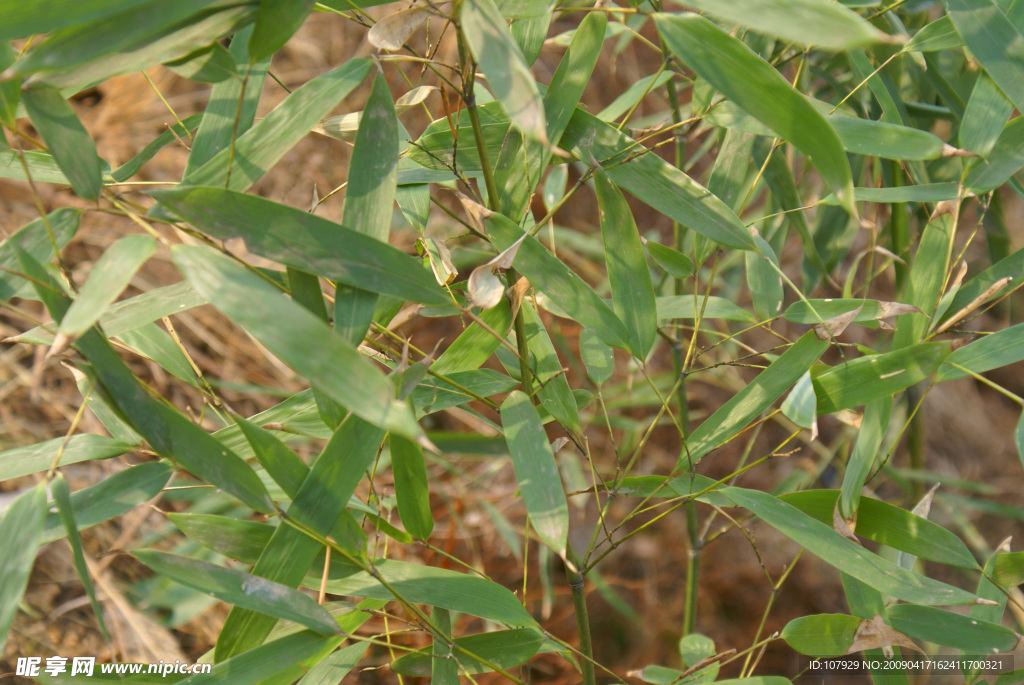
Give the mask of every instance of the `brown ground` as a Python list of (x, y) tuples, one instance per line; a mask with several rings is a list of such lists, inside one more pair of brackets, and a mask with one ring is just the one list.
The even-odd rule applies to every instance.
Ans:
[[(172, 533), (159, 511), (186, 509), (190, 503), (163, 499), (83, 534), (114, 639), (104, 646), (63, 541), (42, 550), (0, 666), (0, 679), (8, 680), (16, 655), (93, 655), (121, 660), (195, 660), (212, 646), (226, 611), (217, 605), (177, 625), (136, 585), (148, 572), (117, 551), (150, 543), (170, 547), (173, 542), (161, 538)], [(678, 511), (624, 545), (599, 568), (605, 580), (640, 618), (631, 620), (612, 607), (590, 583), (587, 587), (597, 657), (621, 677), (652, 663), (676, 667), (686, 575), (686, 526)], [(993, 486), (992, 500), (1009, 504), (1019, 497), (1020, 467), (1011, 440), (1016, 408), (1002, 397), (968, 380), (938, 387), (927, 400), (928, 469)], [(764, 568), (746, 539), (733, 529), (705, 547), (702, 560), (697, 625), (721, 649), (746, 649), (753, 640), (772, 592), (768, 578), (778, 579), (799, 549), (765, 525), (748, 526)], [(463, 465), (488, 485), (482, 493), (477, 482), (454, 479), (435, 464), (430, 475), (443, 497), (435, 497), (435, 544), (481, 566), (510, 588), (522, 588), (522, 566), (500, 539), (478, 499), (485, 496), (518, 526), (524, 514), (511, 497), (515, 485), (508, 465), (495, 473), (486, 460)], [(81, 401), (68, 371), (26, 345), (4, 345), (0, 357), (0, 449), (24, 445), (65, 434)], [(113, 167), (127, 160), (173, 120), (141, 75), (114, 79), (77, 99), (79, 114)], [(176, 317), (176, 326), (199, 365), (213, 378), (295, 391), (302, 387), (287, 369), (207, 307)], [(307, 207), (315, 184), (321, 196), (345, 180), (349, 148), (342, 143), (310, 134), (253, 191), (293, 206)], [(362, 32), (334, 17), (317, 15), (274, 61), (273, 72), (292, 87), (352, 57), (371, 53)], [(847, 610), (835, 569), (806, 554), (780, 590), (760, 635), (766, 637), (800, 615)], [(741, 486), (768, 488), (794, 472), (807, 472), (809, 488), (819, 473), (824, 487), (837, 487), (840, 471), (828, 464), (844, 428), (832, 419), (824, 419), (820, 442), (740, 478)], [(89, 211), (65, 256), (77, 279), (83, 279), (104, 248), (133, 227), (108, 215)], [(608, 94), (654, 70), (650, 52), (633, 44), (618, 57), (604, 56), (586, 99), (593, 111)], [(1020, 527), (1019, 520), (996, 519), (968, 509), (956, 510), (939, 499), (932, 518), (958, 531), (953, 515), (991, 547)], [(208, 90), (157, 68), (149, 73), (182, 118), (203, 108)], [(0, 179), (3, 229), (10, 232), (38, 215), (24, 184)], [(654, 432), (639, 470), (643, 473), (669, 472), (679, 447), (673, 431), (663, 427)], [(135, 370), (180, 408), (202, 409), (200, 399), (153, 364), (135, 363)], [(561, 569), (553, 567), (556, 600), (544, 625), (555, 634), (574, 642), (572, 605)], [(64, 469), (75, 490), (147, 457), (132, 454), (106, 462), (81, 464)], [(144, 180), (178, 179), (187, 151), (171, 146), (145, 167)], [(756, 673), (794, 675), (795, 655), (781, 641), (770, 644)], [(141, 291), (179, 279), (166, 254), (159, 254), (133, 283)], [(532, 679), (548, 682), (578, 682), (578, 676), (556, 657), (536, 658)], [(455, 333), (421, 318), (403, 328), (423, 349)], [(729, 396), (722, 388), (692, 383), (690, 409), (702, 415)], [(276, 402), (270, 395), (223, 389), (223, 398), (247, 415)], [(739, 460), (739, 446), (716, 453), (703, 462), (701, 472), (713, 477), (728, 475)], [(531, 547), (527, 603), (540, 616), (542, 603), (535, 547)], [(82, 203), (65, 191), (40, 185), (40, 197), (46, 209)], [(751, 455), (764, 455), (787, 434), (773, 424), (761, 433)], [(872, 484), (885, 499), (911, 507), (910, 493), (880, 479)], [(535, 69), (541, 81), (548, 81), (562, 50), (548, 46)], [(594, 220), (584, 202), (558, 218), (581, 230)], [(0, 336), (14, 335), (31, 324), (6, 310), (0, 316)], [(286, 93), (268, 78), (260, 113), (270, 110)], [(1024, 390), (1019, 368), (998, 372), (997, 380), (1019, 394)], [(638, 207), (642, 229), (669, 230), (666, 220)], [(351, 682), (395, 682), (388, 670), (366, 670)], [(962, 586), (966, 579), (931, 564), (927, 571)], [(328, 201), (319, 212), (330, 219), (340, 217), (341, 201)], [(365, 87), (338, 108), (338, 113), (359, 109)], [(575, 509), (581, 524), (593, 525), (593, 504)], [(593, 429), (594, 454), (610, 455), (608, 443)], [(31, 484), (38, 476), (4, 483), (0, 489), (11, 492)], [(458, 416), (440, 416), (440, 426), (465, 430)], [(81, 430), (102, 433), (99, 423), (87, 412)], [(572, 341), (577, 329), (563, 320), (551, 320)], [(424, 559), (419, 551), (393, 547), (391, 554)], [(652, 97), (644, 113), (663, 111), (666, 104)], [(385, 71), (396, 94), (405, 90), (390, 68)], [(432, 224), (441, 235), (453, 231), (436, 215)], [(39, 307), (23, 302), (18, 305), (35, 317), (43, 317)], [(368, 664), (384, 664), (387, 655), (371, 651)], [(582, 377), (577, 363), (571, 372), (574, 388)], [(719, 515), (710, 530), (716, 531), (728, 522)], [(387, 492), (390, 485), (385, 474), (376, 485)], [(767, 337), (752, 336), (751, 344), (769, 344)], [(379, 633), (383, 624), (374, 620), (366, 629)], [(424, 123), (402, 118), (411, 131)], [(1006, 321), (984, 320), (982, 326), (1003, 326)], [(740, 672), (735, 664), (723, 672), (732, 678)], [(645, 409), (627, 413), (639, 418), (649, 415)], [(427, 103), (439, 114), (436, 94)], [(901, 448), (893, 462), (907, 463)], [(699, 508), (702, 526), (710, 510)], [(666, 354), (654, 365), (668, 365)], [(441, 563), (427, 551), (427, 562)]]

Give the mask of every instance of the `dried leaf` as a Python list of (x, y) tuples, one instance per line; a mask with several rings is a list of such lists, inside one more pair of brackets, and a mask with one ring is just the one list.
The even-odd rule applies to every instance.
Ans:
[(904, 314), (913, 313), (922, 313), (919, 308), (913, 305), (903, 303), (895, 302), (879, 301), (879, 305), (881, 309), (881, 315), (877, 318), (882, 319), (893, 317)]
[(486, 231), (484, 221), (493, 214), (493, 212), (462, 192), (455, 190), (455, 194), (460, 201), (469, 219), (472, 226), (480, 233), (486, 235)]
[(852, 322), (864, 306), (862, 305), (853, 310), (827, 320), (820, 324), (816, 325), (814, 329), (816, 334), (819, 339), (826, 341), (841, 335)]
[(358, 111), (325, 119), (311, 130), (314, 132), (346, 142), (350, 143), (354, 141), (357, 133), (362, 112)]
[(382, 19), (373, 26), (368, 33), (368, 41), (377, 48), (390, 51), (399, 51), (409, 38), (421, 24), (425, 22), (430, 13), (428, 8), (421, 5), (401, 10)]
[(982, 293), (951, 317), (941, 326), (937, 329), (936, 334), (940, 334), (947, 330), (959, 322), (975, 310), (989, 298), (1012, 281), (1012, 277), (1006, 277), (997, 281), (990, 286)]
[(412, 89), (398, 98), (395, 102), (395, 109), (397, 113), (403, 112), (424, 102), (431, 92), (438, 90), (437, 87), (429, 85), (423, 85)]
[(852, 643), (846, 653), (851, 654), (861, 651), (881, 648), (887, 658), (891, 658), (893, 654), (892, 646), (897, 646), (911, 649), (923, 654), (923, 651), (906, 636), (900, 633), (884, 623), (882, 616), (876, 615), (870, 620), (862, 620), (857, 629)]
[(844, 537), (860, 545), (860, 543), (854, 532), (856, 525), (856, 514), (849, 520), (843, 518), (839, 506), (839, 500), (837, 497), (835, 506), (833, 509), (833, 528)]
[(838, 420), (847, 425), (859, 430), (861, 426), (863, 418), (863, 413), (848, 409), (844, 409), (835, 414), (835, 416)]
[(444, 286), (449, 284), (458, 276), (458, 271), (453, 262), (450, 251), (443, 241), (430, 237), (421, 239), (421, 243), (426, 254), (435, 278), (440, 285)]
[(496, 306), (504, 292), (505, 287), (496, 274), (501, 271), (511, 267), (520, 246), (527, 236), (525, 233), (521, 238), (486, 263), (473, 270), (468, 281), (468, 293), (471, 304), (486, 309)]

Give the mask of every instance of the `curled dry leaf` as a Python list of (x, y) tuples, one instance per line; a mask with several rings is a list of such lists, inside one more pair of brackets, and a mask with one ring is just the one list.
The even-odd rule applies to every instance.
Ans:
[(861, 651), (882, 648), (887, 658), (891, 658), (893, 654), (892, 646), (897, 646), (914, 650), (920, 653), (924, 653), (913, 641), (884, 623), (882, 616), (877, 614), (870, 620), (862, 620), (858, 626), (852, 643), (845, 653), (850, 654)]
[(403, 112), (424, 102), (431, 92), (438, 90), (437, 86), (423, 85), (414, 88), (396, 99), (395, 103), (395, 107), (397, 114)]
[(838, 420), (847, 425), (859, 430), (861, 426), (863, 418), (863, 413), (848, 409), (845, 409), (838, 412), (834, 415)]
[(378, 49), (393, 51), (400, 50), (410, 37), (421, 24), (425, 22), (430, 13), (427, 7), (421, 5), (401, 10), (382, 19), (373, 26), (368, 33), (368, 41)]
[(856, 525), (856, 514), (849, 519), (844, 519), (840, 511), (839, 504), (839, 499), (837, 498), (835, 506), (833, 510), (833, 529), (844, 537), (859, 545), (860, 543), (854, 533)]
[(842, 334), (853, 321), (860, 312), (864, 305), (862, 305), (853, 310), (826, 320), (814, 327), (815, 334), (821, 340), (826, 341), (834, 338)]
[(470, 303), (483, 309), (488, 309), (497, 305), (504, 293), (505, 285), (498, 276), (499, 272), (512, 266), (519, 247), (527, 236), (525, 233), (522, 237), (489, 261), (473, 270), (468, 280), (468, 294)]
[(996, 281), (981, 294), (948, 319), (945, 323), (936, 330), (936, 334), (941, 334), (959, 322), (971, 313), (992, 296), (1012, 281), (1012, 277), (1006, 277)]
[[(313, 128), (313, 132), (346, 142), (350, 143), (354, 142), (362, 116), (362, 110), (324, 119), (321, 123)], [(395, 111), (399, 114), (424, 102), (431, 92), (438, 89), (433, 86), (420, 86), (409, 91), (397, 99), (395, 103)]]
[(454, 192), (464, 208), (472, 226), (480, 233), (486, 235), (485, 220), (493, 214), (493, 212), (460, 191), (456, 190)]

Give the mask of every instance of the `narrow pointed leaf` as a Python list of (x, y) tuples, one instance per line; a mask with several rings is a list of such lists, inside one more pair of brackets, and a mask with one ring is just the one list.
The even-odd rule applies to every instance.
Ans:
[(853, 640), (861, 620), (854, 616), (839, 614), (819, 614), (800, 617), (790, 621), (779, 635), (794, 650), (802, 654), (820, 657), (845, 655)]
[(536, 392), (541, 404), (557, 421), (570, 430), (581, 431), (581, 426), (577, 404), (554, 346), (547, 331), (537, 313), (529, 302), (523, 302), (521, 312), (524, 319), (528, 346), (535, 363), (534, 369), (541, 386)]
[(35, 558), (46, 513), (46, 491), (44, 483), (40, 484), (18, 497), (10, 506), (0, 522), (0, 549), (5, 550), (5, 560), (0, 566), (0, 650), (5, 645), (18, 607), (26, 588)]
[(923, 343), (885, 354), (867, 356), (845, 362), (814, 376), (813, 381), (818, 400), (818, 414), (827, 414), (854, 407), (894, 394), (922, 380), (935, 371), (949, 354), (949, 344), (941, 343)]
[(373, 238), (304, 212), (258, 197), (212, 187), (188, 187), (151, 193), (163, 204), (208, 234), (221, 239), (242, 237), (251, 252), (304, 271), (376, 292), (427, 304), (448, 304), (450, 299), (437, 284), (432, 275), (410, 256)]
[(334, 652), (309, 669), (307, 674), (299, 681), (299, 685), (340, 685), (347, 674), (359, 663), (369, 647), (368, 643), (357, 642)]
[(417, 444), (407, 439), (392, 435), (389, 440), (394, 478), (395, 491), (399, 513), (403, 525), (410, 534), (422, 540), (427, 540), (434, 526), (434, 522), (430, 505), (429, 486), (422, 448)]
[(257, 62), (270, 57), (297, 31), (312, 10), (315, 0), (260, 0), (253, 31), (248, 42), (248, 50), (251, 62)]
[[(459, 678), (460, 664), (456, 661), (452, 636), (452, 629), (451, 612), (445, 609), (434, 607), (431, 612), (431, 620), (440, 632), (440, 636), (434, 636), (430, 650), (429, 665), (428, 672), (431, 679), (431, 685), (459, 685)], [(415, 656), (414, 652), (407, 656)], [(391, 669), (394, 670), (394, 662)]]
[(683, 4), (705, 13), (729, 25), (739, 24), (757, 32), (805, 45), (839, 51), (879, 42), (889, 42), (889, 36), (881, 32), (853, 11), (829, 0), (789, 0), (784, 9), (768, 0), (684, 0)]
[(86, 564), (82, 542), (76, 520), (76, 513), (73, 507), (70, 494), (70, 489), (62, 473), (58, 473), (51, 483), (51, 490), (58, 508), (58, 513), (64, 527), (68, 541), (71, 547), (73, 564), (89, 599), (95, 617), (102, 636), (109, 641), (109, 637), (101, 608), (97, 599), (88, 568)]
[(479, 312), (479, 318), (484, 325), (474, 322), (461, 333), (438, 358), (430, 368), (436, 373), (446, 375), (458, 372), (478, 369), (494, 352), (501, 344), (502, 338), (507, 334), (512, 323), (511, 311), (508, 301), (503, 301), (498, 306)]
[(97, 154), (95, 144), (71, 107), (56, 88), (34, 88), (23, 91), (22, 98), (33, 124), (49, 148), (58, 164), (70, 182), (76, 194), (85, 199), (95, 199), (99, 196), (102, 185), (102, 162)]
[(612, 348), (604, 343), (600, 338), (589, 329), (584, 329), (580, 334), (580, 353), (589, 377), (596, 385), (601, 386), (611, 378), (614, 372), (614, 356)]
[(811, 380), (810, 371), (806, 371), (797, 382), (781, 407), (782, 412), (797, 425), (804, 428), (811, 428), (816, 422), (816, 398)]
[(510, 32), (504, 18), (492, 0), (466, 0), (462, 7), (461, 22), (469, 48), (487, 78), (487, 85), (502, 104), (514, 124), (528, 138), (543, 143), (547, 142), (546, 126), (544, 108), (538, 89), (521, 52)]
[(895, 565), (868, 551), (839, 534), (829, 526), (810, 517), (767, 493), (733, 487), (720, 490), (724, 495), (736, 504), (745, 508), (822, 560), (872, 587), (898, 599), (928, 605), (973, 604), (975, 597), (971, 593), (917, 574)]
[(389, 380), (365, 357), (347, 345), (314, 315), (290, 300), (263, 279), (233, 261), (206, 248), (192, 247), (175, 247), (174, 254), (176, 264), (197, 291), (205, 296), (227, 316), (254, 336), (274, 354), (286, 362), (333, 399), (363, 419), (414, 440), (422, 433), (407, 404), (393, 398), (394, 389)]
[(828, 343), (819, 339), (812, 331), (803, 336), (750, 383), (710, 416), (702, 422), (687, 440), (676, 467), (695, 464), (708, 453), (726, 442), (769, 407), (805, 373), (827, 349)]
[(999, 133), (985, 159), (980, 161), (968, 174), (964, 182), (966, 188), (977, 193), (993, 190), (1004, 184), (1012, 176), (1024, 166), (1024, 117), (1017, 117), (1009, 122)]
[(332, 635), (340, 632), (337, 622), (311, 598), (298, 590), (243, 572), (151, 549), (134, 550), (133, 556), (159, 574), (184, 585), (210, 594), (228, 603), (282, 619), (294, 621), (322, 635)]
[(135, 273), (155, 251), (157, 246), (156, 240), (147, 235), (136, 235), (122, 238), (109, 247), (97, 261), (88, 279), (62, 320), (58, 330), (66, 335), (75, 336), (79, 335), (96, 323), (108, 307), (127, 286)]
[(212, 43), (210, 46), (189, 54), (182, 58), (166, 63), (165, 66), (180, 76), (200, 83), (217, 83), (227, 79), (237, 77), (236, 66), (234, 58), (227, 49), (219, 43)]
[[(31, 4), (14, 2), (4, 3), (0, 8), (0, 39), (27, 37), (33, 34), (41, 34), (108, 16), (140, 4), (138, 0), (55, 0), (47, 3), (46, 11), (39, 11), (39, 7)], [(152, 0), (147, 4), (158, 5), (160, 0)]]
[(654, 291), (637, 227), (625, 198), (611, 183), (603, 171), (597, 170), (594, 177), (596, 186), (608, 274), (615, 311), (628, 330), (631, 351), (638, 359), (645, 359), (654, 343), (657, 330), (657, 316)]
[(861, 496), (861, 491), (874, 464), (880, 446), (888, 428), (893, 403), (891, 398), (885, 397), (868, 402), (863, 414), (859, 431), (845, 471), (839, 501), (840, 513), (846, 519), (852, 519), (857, 512)]
[(1024, 38), (1021, 31), (1007, 16), (995, 0), (943, 0), (947, 14), (973, 55), (996, 84), (1018, 109), (1024, 110)]
[(855, 215), (852, 177), (849, 164), (838, 137), (827, 121), (776, 70), (740, 41), (699, 15), (656, 15), (655, 22), (669, 49), (721, 92), (813, 159), (815, 165), (848, 212)]
[(987, 73), (982, 72), (977, 79), (966, 108), (959, 132), (959, 146), (975, 153), (986, 158), (995, 145), (1000, 133), (1004, 128), (1013, 110), (1013, 105), (1006, 97)]
[(889, 607), (886, 612), (887, 621), (894, 629), (911, 637), (931, 643), (962, 650), (966, 653), (978, 655), (1009, 652), (1013, 650), (1017, 642), (1017, 635), (1009, 628), (929, 606), (918, 606), (910, 604), (901, 604)]
[(964, 377), (967, 373), (953, 366), (954, 364), (975, 373), (981, 373), (1016, 363), (1024, 359), (1024, 324), (1018, 324), (983, 337), (954, 351), (941, 367), (937, 376), (937, 380), (948, 380)]
[[(513, 629), (455, 638), (453, 642), (469, 652), (485, 659), (504, 669), (513, 668), (528, 661), (541, 647), (543, 641), (539, 633), (532, 629)], [(420, 650), (406, 655), (392, 662), (391, 670), (402, 675), (415, 676), (428, 676), (431, 672), (431, 662), (437, 660), (426, 650)], [(461, 672), (473, 675), (490, 672), (489, 668), (460, 652), (454, 655)]]
[[(34, 220), (0, 242), (0, 300), (7, 301), (14, 297), (34, 296), (33, 286), (27, 281), (7, 271), (23, 272), (16, 247), (26, 252), (39, 262), (45, 263), (54, 257), (54, 241), (60, 250), (71, 240), (78, 228), (81, 210), (69, 208), (61, 208), (47, 215), (45, 223), (42, 219)], [(50, 230), (54, 239), (51, 243)]]
[[(52, 465), (55, 455), (64, 442), (64, 438), (56, 438), (42, 443), (0, 452), (0, 480), (5, 480), (43, 471)], [(132, 445), (104, 436), (88, 434), (72, 435), (63, 449), (59, 465), (66, 465), (96, 459), (105, 459), (121, 455), (133, 449)]]
[(502, 422), (520, 489), (533, 526), (542, 540), (559, 554), (565, 550), (568, 530), (568, 510), (565, 495), (552, 450), (539, 417), (529, 397), (518, 391), (512, 391), (502, 404), (501, 409)]

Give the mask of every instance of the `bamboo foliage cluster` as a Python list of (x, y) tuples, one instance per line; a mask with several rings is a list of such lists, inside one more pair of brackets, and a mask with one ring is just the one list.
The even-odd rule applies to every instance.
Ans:
[[(741, 663), (738, 683), (777, 685), (798, 674), (758, 675), (758, 654), (775, 639), (808, 656), (898, 656), (916, 648), (982, 656), (1020, 650), (1024, 554), (997, 540), (963, 539), (930, 510), (985, 503), (924, 493), (919, 483), (939, 480), (924, 452), (922, 403), (938, 384), (969, 377), (1019, 406), (1024, 400), (984, 374), (1024, 360), (1024, 329), (1014, 297), (1024, 272), (1024, 250), (1010, 248), (1020, 224), (1001, 211), (1024, 196), (1018, 173), (1024, 166), (1024, 3), (1011, 0), (632, 0), (577, 4), (567, 0), (459, 0), (395, 5), (391, 13), (365, 11), (382, 0), (24, 0), (0, 4), (0, 177), (27, 182), (41, 215), (24, 227), (6, 226), (0, 252), (0, 297), (15, 316), (32, 300), (48, 311), (49, 323), (25, 322), (14, 344), (43, 346), (74, 368), (83, 410), (95, 414), (106, 434), (88, 434), (73, 424), (65, 436), (0, 452), (0, 478), (37, 477), (0, 519), (0, 635), (8, 636), (41, 545), (67, 539), (100, 632), (107, 633), (81, 542), (81, 531), (123, 515), (178, 484), (209, 485), (234, 513), (178, 512), (168, 518), (196, 546), (186, 555), (146, 546), (130, 551), (164, 583), (185, 585), (231, 606), (210, 658), (222, 683), (336, 683), (371, 655), (390, 654), (392, 671), (445, 684), (471, 677), (529, 681), (531, 660), (554, 653), (591, 685), (600, 677), (625, 683), (623, 668), (604, 659), (589, 622), (586, 589), (614, 553), (667, 516), (686, 517), (689, 554), (679, 659), (639, 673), (649, 683), (709, 682)], [(732, 655), (701, 634), (696, 599), (711, 520), (768, 525), (837, 570), (847, 612), (804, 616)], [(553, 635), (534, 604), (465, 559), (432, 567), (394, 549), (439, 548), (434, 516), (442, 485), (431, 474), (455, 476), (481, 456), (511, 465), (526, 518), (517, 529), (487, 501), (481, 506), (527, 559), (534, 549), (547, 583), (556, 558), (571, 588), (577, 634)], [(212, 88), (205, 110), (175, 124), (117, 169), (104, 161), (68, 99), (99, 82), (160, 65)], [(231, 413), (162, 320), (208, 304), (303, 378), (308, 388), (253, 416)], [(259, 196), (250, 189), (306, 136), (320, 134), (353, 146), (340, 223), (317, 216), (320, 198), (309, 211)], [(351, 59), (301, 85), (258, 121), (255, 113), (275, 55), (315, 11), (367, 35), (375, 56)], [(85, 212), (122, 215), (134, 232), (109, 246), (84, 282), (75, 282), (63, 258)], [(204, 398), (214, 432), (147, 387), (127, 361), (148, 358)], [(191, 150), (179, 182), (140, 194), (129, 185), (163, 147), (183, 141)], [(630, 42), (650, 56), (650, 74), (611, 94), (603, 71)], [(132, 454), (132, 466), (72, 493), (60, 467)], [(123, 292), (154, 254), (170, 254), (182, 280), (129, 298)], [(815, 472), (796, 470), (772, 487), (739, 487), (800, 445), (815, 455)], [(458, 333), (433, 350), (419, 349), (394, 321), (399, 314)], [(397, 619), (431, 647), (358, 631), (380, 614)], [(81, 201), (45, 208), (38, 185), (69, 186)], [(473, 416), (477, 433), (435, 428), (449, 409)], [(687, 391), (703, 385), (727, 390), (724, 404), (698, 407)], [(585, 531), (570, 513), (581, 495), (595, 498), (598, 514)], [(888, 478), (915, 496), (886, 501), (869, 488)], [(744, 457), (725, 478), (705, 475), (730, 449)], [(432, 123), (410, 135), (399, 114), (426, 111)], [(532, 68), (544, 49), (557, 66), (545, 84)], [(652, 442), (670, 442), (674, 464), (653, 461)], [(1014, 682), (1014, 675), (964, 674), (965, 681)], [(1024, 462), (1024, 417), (1011, 442)], [(371, 486), (382, 477), (394, 484), (393, 500)], [(878, 680), (908, 682), (907, 673), (879, 670)], [(451, 64), (436, 49), (447, 35), (454, 44)], [(770, 580), (773, 600), (790, 571)], [(457, 236), (439, 233), (438, 221), (458, 226)], [(244, 255), (225, 247), (240, 237)], [(307, 461), (297, 444), (316, 446)]]

